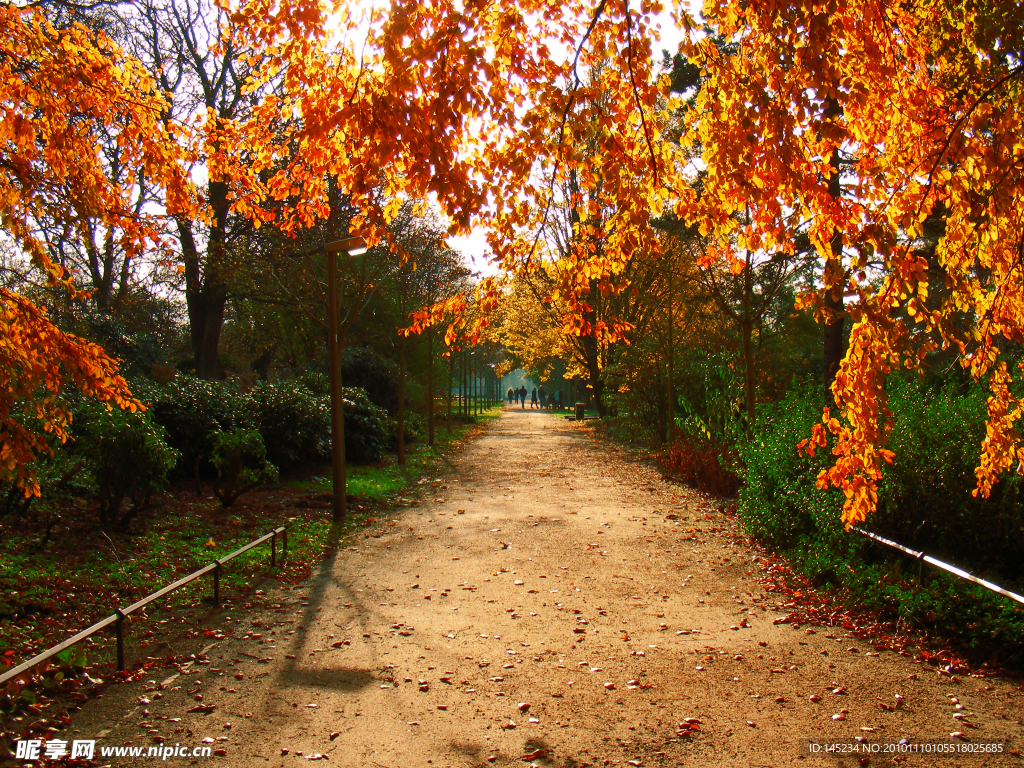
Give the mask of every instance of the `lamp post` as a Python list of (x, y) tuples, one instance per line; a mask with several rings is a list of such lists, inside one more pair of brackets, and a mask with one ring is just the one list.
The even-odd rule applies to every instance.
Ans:
[(359, 237), (351, 237), (327, 243), (325, 247), (328, 270), (328, 316), (330, 380), (331, 394), (332, 485), (333, 497), (332, 503), (333, 519), (337, 523), (344, 522), (346, 514), (346, 498), (345, 457), (342, 388), (340, 365), (340, 311), (337, 289), (337, 255), (342, 252), (350, 256), (359, 256), (367, 251), (365, 240)]

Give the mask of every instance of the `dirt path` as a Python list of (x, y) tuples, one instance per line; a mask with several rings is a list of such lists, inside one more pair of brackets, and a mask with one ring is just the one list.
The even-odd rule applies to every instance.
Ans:
[[(104, 730), (100, 745), (151, 744), (153, 736), (191, 747), (206, 737), (231, 765), (297, 766), (314, 755), (325, 755), (332, 765), (389, 768), (506, 765), (569, 766), (855, 766), (864, 754), (811, 754), (810, 742), (876, 749), (869, 764), (935, 765), (1021, 765), (1008, 751), (1022, 747), (1022, 694), (1009, 681), (969, 679), (956, 683), (893, 653), (881, 653), (843, 633), (772, 624), (779, 614), (758, 591), (751, 555), (718, 530), (722, 518), (705, 519), (712, 502), (636, 466), (566, 422), (543, 412), (510, 409), (461, 455), (453, 471), (387, 524), (325, 564), (323, 575), (300, 588), (276, 591), (264, 611), (241, 613), (241, 631), (255, 636), (211, 642), (201, 659), (139, 703), (144, 683), (116, 687), (78, 714), (74, 726), (86, 739)], [(915, 745), (1000, 745), (1003, 754), (952, 755), (884, 753), (904, 739)], [(212, 713), (192, 712), (198, 695)], [(954, 730), (967, 733), (970, 741), (949, 738)], [(696, 718), (695, 728), (679, 728), (685, 718)], [(171, 763), (208, 762), (172, 756)]]

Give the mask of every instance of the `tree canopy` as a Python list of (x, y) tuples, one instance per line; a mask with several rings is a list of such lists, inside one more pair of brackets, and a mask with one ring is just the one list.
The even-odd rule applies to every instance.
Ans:
[[(834, 403), (803, 447), (832, 449), (836, 462), (818, 480), (845, 489), (844, 521), (856, 524), (873, 511), (891, 423), (884, 383), (895, 369), (924, 370), (944, 348), (955, 350), (960, 365), (992, 388), (975, 492), (985, 496), (1000, 477), (1024, 466), (1017, 423), (1022, 407), (1006, 356), (1022, 340), (1024, 144), (1021, 128), (1022, 33), (1015, 1), (896, 4), (876, 0), (706, 3), (700, 24), (677, 2), (688, 66), (659, 71), (652, 25), (665, 8), (658, 2), (524, 0), (513, 5), (449, 0), (369, 6), (354, 2), (246, 0), (219, 4), (216, 28), (200, 41), (191, 28), (177, 31), (193, 59), (216, 63), (194, 72), (212, 94), (222, 85), (231, 96), (174, 108), (166, 63), (155, 46), (145, 63), (73, 15), (63, 24), (49, 5), (2, 8), (0, 206), (5, 232), (51, 282), (77, 292), (48, 233), (89, 226), (116, 238), (126, 253), (162, 247), (174, 221), (186, 277), (200, 281), (198, 247), (185, 248), (192, 222), (206, 222), (207, 265), (218, 252), (229, 213), (251, 232), (273, 226), (275, 238), (248, 237), (232, 258), (314, 230), (319, 241), (357, 231), (401, 266), (417, 259), (390, 227), (410, 200), (429, 200), (447, 217), (448, 235), (484, 227), (496, 262), (509, 277), (481, 280), (476, 301), (444, 295), (443, 304), (419, 313), (416, 329), (473, 303), (472, 339), (511, 288), (542, 282), (541, 303), (560, 312), (562, 329), (603, 348), (627, 340), (638, 323), (628, 291), (637, 275), (655, 282), (668, 216), (704, 237), (701, 267), (749, 274), (757, 263), (814, 249), (821, 265), (800, 299), (824, 323), (825, 371)], [(30, 297), (1, 286), (4, 367), (0, 413), (6, 478), (44, 446), (30, 422), (63, 437), (57, 392), (66, 377), (115, 406), (132, 404), (114, 363), (97, 348), (58, 330)], [(745, 356), (752, 371), (752, 324), (766, 312), (774, 293), (743, 317)], [(217, 373), (216, 357), (194, 339), (199, 372)], [(162, 191), (156, 206), (135, 204), (143, 183)], [(222, 265), (211, 285), (225, 295), (231, 269)], [(220, 293), (203, 323), (224, 321)], [(116, 174), (103, 147), (118, 146)], [(205, 179), (190, 172), (201, 158)]]

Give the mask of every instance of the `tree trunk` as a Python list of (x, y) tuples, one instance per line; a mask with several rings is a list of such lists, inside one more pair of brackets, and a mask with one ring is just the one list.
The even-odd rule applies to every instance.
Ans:
[(667, 271), (668, 293), (668, 352), (667, 356), (668, 390), (668, 408), (667, 443), (671, 446), (674, 428), (675, 414), (674, 369), (674, 326), (672, 272), (672, 265), (671, 260)]
[(400, 334), (399, 357), (399, 381), (398, 406), (397, 462), (400, 466), (404, 466), (405, 462), (405, 453), (404, 432), (405, 410), (404, 400), (405, 390), (406, 368), (406, 338), (404, 334)]
[(450, 434), (452, 426), (452, 409), (453, 387), (453, 373), (454, 359), (453, 352), (449, 351), (447, 368), (448, 376), (447, 399), (446, 429)]
[(745, 372), (745, 387), (747, 422), (747, 429), (748, 435), (753, 428), (756, 412), (756, 380), (752, 344), (752, 336), (753, 320), (751, 314), (752, 270), (751, 254), (748, 249), (746, 256), (746, 262), (744, 270), (743, 314), (741, 319), (742, 349)]
[[(823, 334), (823, 353), (824, 385), (829, 392), (845, 353), (844, 332), (845, 311), (844, 306), (845, 274), (842, 261), (843, 241), (843, 232), (836, 227), (830, 239), (830, 257), (826, 262), (824, 270), (824, 298), (823, 303), (826, 310), (826, 321)], [(828, 183), (828, 195), (837, 202), (843, 196), (840, 180), (840, 159), (838, 147), (832, 151), (830, 159), (831, 172)], [(837, 99), (829, 99), (826, 108), (825, 117), (837, 120), (843, 114)]]
[(433, 448), (435, 437), (434, 410), (433, 375), (433, 360), (434, 356), (433, 345), (433, 330), (428, 327), (427, 332), (428, 356), (427, 379), (427, 398), (428, 434), (428, 445)]
[(470, 414), (469, 410), (468, 389), (468, 353), (463, 350), (462, 359), (462, 376), (460, 389), (461, 399), (461, 411), (464, 418), (468, 419)]
[(228, 206), (228, 188), (225, 182), (210, 182), (208, 186), (210, 204), (214, 213), (208, 237), (205, 265), (201, 263), (190, 221), (178, 217), (177, 222), (185, 269), (186, 295), (192, 349), (198, 377), (206, 379), (220, 378), (223, 374), (219, 353), (219, 341), (223, 325), (228, 293), (220, 268), (223, 259), (224, 237)]
[(607, 413), (603, 400), (603, 388), (602, 373), (600, 363), (600, 347), (595, 330), (597, 319), (596, 307), (600, 298), (597, 281), (590, 280), (589, 302), (592, 310), (583, 314), (590, 327), (590, 333), (581, 339), (592, 393), (599, 416), (603, 419)]

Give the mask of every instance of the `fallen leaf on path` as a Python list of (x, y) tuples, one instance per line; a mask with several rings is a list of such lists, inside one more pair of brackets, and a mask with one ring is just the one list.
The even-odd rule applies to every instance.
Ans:
[(187, 713), (201, 713), (205, 714), (214, 711), (215, 707), (212, 705), (198, 705), (188, 710), (187, 709)]

